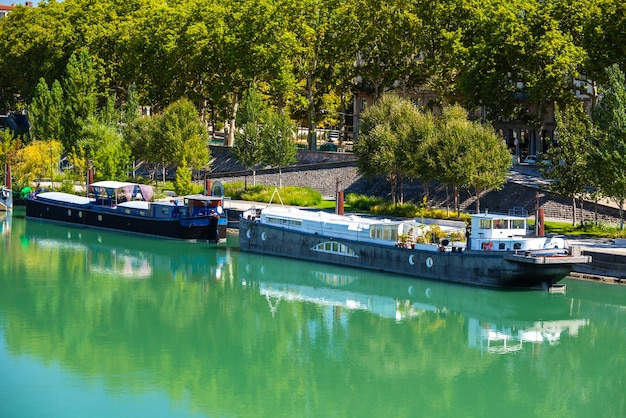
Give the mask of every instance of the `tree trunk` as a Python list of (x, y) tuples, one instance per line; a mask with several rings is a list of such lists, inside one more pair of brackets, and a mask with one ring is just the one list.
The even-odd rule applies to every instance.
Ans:
[(432, 182), (428, 181), (424, 181), (423, 183), (424, 193), (424, 198), (426, 206), (429, 206), (429, 199), (430, 183)]
[(476, 195), (476, 213), (480, 213), (480, 190), (476, 187), (474, 187)]
[(572, 220), (572, 225), (575, 226), (576, 226), (577, 222), (577, 216), (576, 211), (577, 207), (576, 203), (576, 199), (574, 196), (572, 199), (572, 207), (573, 211)]
[(581, 212), (580, 215), (581, 219), (580, 222), (581, 226), (583, 226), (585, 221), (584, 208), (584, 199), (580, 199), (580, 208)]
[(308, 143), (310, 151), (315, 151), (317, 147), (316, 132), (314, 123), (315, 119), (315, 109), (313, 93), (313, 84), (312, 75), (309, 73), (307, 76), (307, 88), (308, 110)]
[(460, 188), (457, 186), (459, 185), (454, 185), (453, 189), (454, 195), (454, 201), (455, 209), (457, 212), (457, 217), (460, 218)]

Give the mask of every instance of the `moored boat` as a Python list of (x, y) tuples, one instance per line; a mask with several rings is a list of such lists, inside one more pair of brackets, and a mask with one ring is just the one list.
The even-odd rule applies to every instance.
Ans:
[(350, 266), (436, 280), (488, 287), (509, 288), (548, 288), (567, 276), (575, 264), (590, 262), (592, 257), (581, 255), (580, 248), (568, 245), (563, 237), (548, 237), (528, 236), (526, 218), (521, 216), (494, 214), (472, 214), (470, 224), (445, 221), (394, 220), (352, 215), (344, 216), (326, 212), (304, 210), (291, 207), (268, 207), (263, 209), (252, 208), (242, 214), (239, 224), (239, 241), (241, 250), (340, 265)]
[(152, 201), (153, 191), (151, 186), (125, 182), (111, 181), (101, 181), (89, 185), (88, 197), (59, 192), (30, 193), (25, 199), (26, 217), (82, 226), (115, 230), (124, 232), (184, 240), (199, 240), (213, 242), (222, 242), (226, 240), (228, 218), (223, 196), (191, 195), (171, 198), (164, 200)]

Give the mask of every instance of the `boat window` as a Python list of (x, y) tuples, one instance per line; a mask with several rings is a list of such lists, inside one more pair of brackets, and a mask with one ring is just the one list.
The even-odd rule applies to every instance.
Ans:
[(268, 216), (266, 219), (267, 223), (279, 224), (293, 226), (301, 226), (302, 221), (298, 220), (281, 218)]
[(491, 229), (492, 221), (491, 219), (480, 219), (479, 226), (480, 229)]
[(494, 219), (493, 224), (494, 229), (508, 229), (508, 221), (505, 219)]
[(378, 239), (383, 240), (390, 240), (394, 241), (398, 239), (397, 225), (372, 225), (370, 229), (370, 238)]
[(316, 245), (313, 249), (315, 251), (330, 253), (352, 257), (358, 257), (353, 250), (345, 245), (334, 241), (327, 241)]
[(525, 229), (525, 221), (521, 219), (515, 219), (511, 220), (511, 229)]

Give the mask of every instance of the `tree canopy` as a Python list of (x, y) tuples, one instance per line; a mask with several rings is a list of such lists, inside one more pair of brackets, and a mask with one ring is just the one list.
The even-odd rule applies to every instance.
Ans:
[(386, 94), (373, 106), (368, 109), (363, 116), (360, 139), (355, 148), (359, 170), (366, 176), (385, 175), (391, 186), (391, 194), (393, 202), (402, 202), (402, 197), (398, 198), (397, 188), (407, 178), (416, 178), (425, 182), (436, 181), (453, 187), (455, 208), (460, 211), (459, 195), (462, 188), (473, 188), (476, 196), (476, 209), (480, 210), (480, 194), (487, 190), (500, 188), (505, 184), (511, 161), (510, 154), (502, 140), (498, 137), (491, 127), (467, 120), (467, 112), (459, 106), (446, 107), (441, 118), (434, 120), (429, 112), (422, 113), (408, 100)]

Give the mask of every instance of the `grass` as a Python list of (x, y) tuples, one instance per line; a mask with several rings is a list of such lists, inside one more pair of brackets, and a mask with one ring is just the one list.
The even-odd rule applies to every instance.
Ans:
[(276, 193), (277, 188), (272, 186), (256, 185), (245, 188), (243, 182), (224, 184), (225, 194), (233, 199), (260, 202), (271, 202), (278, 203), (282, 201), (285, 205), (312, 207), (318, 207), (322, 201), (322, 197), (320, 193), (310, 188), (303, 187), (289, 186), (283, 187)]
[(604, 223), (598, 223), (587, 221), (582, 224), (574, 225), (568, 222), (546, 221), (545, 224), (545, 232), (551, 234), (558, 234), (571, 236), (575, 236), (583, 238), (587, 237), (612, 239), (617, 238), (626, 238), (626, 230), (620, 230), (618, 227)]

